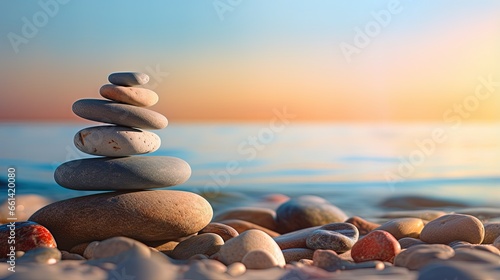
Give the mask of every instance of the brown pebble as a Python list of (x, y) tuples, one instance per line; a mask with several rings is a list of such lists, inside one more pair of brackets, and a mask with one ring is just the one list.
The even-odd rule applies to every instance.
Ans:
[(83, 257), (87, 259), (93, 259), (94, 252), (97, 247), (98, 246), (100, 242), (98, 241), (92, 241), (94, 242), (90, 242), (86, 247), (83, 254)]
[(217, 234), (222, 237), (224, 241), (226, 241), (230, 239), (239, 235), (238, 231), (235, 230), (235, 229), (228, 225), (220, 223), (212, 222), (209, 224), (203, 229), (199, 232), (199, 234), (208, 233), (213, 233)]
[(313, 258), (313, 262), (314, 266), (318, 267), (330, 272), (343, 269), (345, 262), (344, 260), (340, 259), (335, 251), (331, 250), (323, 250), (319, 249), (314, 252)]
[(450, 260), (461, 261), (473, 262), (480, 263), (488, 263), (496, 265), (500, 265), (500, 256), (498, 255), (492, 254), (492, 253), (480, 250), (468, 249), (457, 249), (459, 250), (455, 250), (455, 255)]
[(223, 239), (219, 235), (212, 233), (206, 233), (194, 236), (179, 243), (172, 252), (171, 256), (176, 259), (188, 259), (194, 255), (200, 254), (204, 254), (209, 256), (214, 254), (218, 252), (220, 248), (224, 243)]
[(254, 229), (252, 229), (242, 233), (238, 236), (227, 241), (220, 249), (218, 254), (218, 259), (225, 264), (228, 265), (235, 262), (242, 262), (243, 257), (250, 251), (259, 250), (264, 250), (271, 254), (276, 259), (278, 266), (284, 266), (286, 263), (282, 252), (276, 243), (269, 235), (262, 231)]
[(210, 259), (206, 258), (208, 259), (203, 259), (199, 260), (211, 271), (214, 271), (220, 273), (224, 273), (227, 271), (227, 267), (222, 263), (219, 261)]
[(306, 241), (308, 236), (315, 230), (319, 229), (321, 227), (319, 226), (315, 226), (317, 227), (312, 227), (291, 232), (275, 237), (274, 239), (278, 244), (283, 251), (283, 249), (296, 248), (307, 248)]
[(87, 255), (90, 255), (88, 249), (92, 250), (90, 259), (96, 259), (112, 257), (120, 254), (124, 252), (129, 250), (134, 249), (146, 255), (151, 256), (151, 250), (144, 244), (140, 242), (133, 239), (126, 237), (120, 236), (107, 239), (99, 242), (94, 246), (92, 246), (93, 243), (89, 244), (89, 245), (84, 253)]
[(78, 254), (72, 253), (65, 251), (61, 251), (61, 260), (87, 260), (84, 257)]
[(340, 209), (323, 198), (311, 195), (306, 195), (291, 199), (280, 205), (276, 211), (276, 221), (278, 229), (281, 233), (286, 233), (297, 230), (315, 226), (319, 226), (331, 223), (344, 222), (347, 218), (344, 212)]
[(491, 223), (486, 223), (484, 224), (485, 234), (484, 239), (482, 243), (485, 244), (492, 244), (497, 237), (500, 236), (500, 222), (493, 222)]
[(500, 250), (494, 246), (489, 244), (481, 244), (479, 245), (475, 244), (458, 244), (451, 247), (455, 250), (466, 249), (470, 249), (483, 251), (491, 253), (496, 255), (500, 255)]
[(243, 220), (255, 224), (273, 231), (276, 231), (276, 221), (275, 223), (276, 212), (270, 209), (253, 207), (240, 207), (238, 208), (229, 209), (217, 215), (213, 218), (213, 222), (217, 222), (221, 221), (234, 219)]
[(276, 232), (266, 228), (260, 226), (250, 222), (236, 219), (232, 219), (228, 220), (225, 220), (218, 222), (227, 225), (233, 228), (240, 234), (244, 232), (252, 229), (256, 229), (264, 232), (268, 234), (269, 236), (274, 237), (279, 236), (280, 234)]
[(91, 242), (87, 242), (76, 245), (69, 250), (70, 254), (71, 253), (77, 254), (83, 256), (84, 254), (84, 252), (87, 247)]
[(427, 244), (419, 239), (409, 237), (405, 237), (398, 240), (402, 249), (406, 249), (412, 246), (420, 244)]
[(300, 259), (298, 262), (298, 263), (303, 264), (307, 266), (312, 266), (314, 263), (312, 259)]
[(170, 256), (172, 252), (179, 243), (180, 242), (174, 241), (167, 241), (165, 242), (161, 242), (161, 244), (153, 247), (162, 253), (163, 253)]
[(305, 248), (291, 248), (283, 250), (282, 250), (286, 263), (296, 262), (302, 259), (311, 259), (313, 258), (314, 250), (309, 249)]
[(358, 228), (360, 236), (361, 235), (365, 235), (380, 226), (380, 224), (370, 222), (360, 217), (356, 216), (355, 216), (345, 220), (347, 221), (344, 222), (353, 224), (356, 228)]
[(115, 101), (132, 105), (142, 107), (147, 107), (152, 106), (158, 102), (159, 98), (157, 94), (153, 91), (145, 88), (119, 86), (111, 84), (106, 84), (101, 87), (99, 91), (101, 95), (105, 98)]
[(392, 234), (398, 240), (405, 237), (419, 238), (421, 232), (424, 226), (423, 220), (419, 218), (397, 218), (399, 219), (394, 219), (387, 222), (383, 224), (376, 229), (386, 231)]
[(492, 245), (497, 248), (500, 249), (500, 236), (498, 237), (494, 240), (494, 241)]
[(278, 266), (278, 262), (277, 262), (276, 258), (267, 251), (261, 250), (254, 250), (249, 252), (243, 257), (243, 258), (241, 262), (245, 265), (247, 269), (266, 269)]
[(460, 214), (448, 214), (450, 215), (445, 215), (430, 222), (424, 227), (419, 238), (424, 242), (433, 244), (437, 243), (442, 244), (447, 244), (456, 240), (469, 242), (473, 244), (480, 244), (484, 238), (484, 227), (480, 220), (473, 216)]
[(442, 244), (422, 244), (420, 245), (415, 245), (403, 251), (396, 256), (394, 260), (394, 265), (397, 266), (405, 267), (411, 270), (418, 270), (422, 268), (428, 264), (436, 261), (445, 260), (451, 258), (454, 254), (454, 250), (450, 246)]
[(244, 274), (246, 271), (246, 267), (243, 263), (239, 262), (235, 262), (228, 266), (227, 267), (226, 273), (233, 277), (237, 277)]

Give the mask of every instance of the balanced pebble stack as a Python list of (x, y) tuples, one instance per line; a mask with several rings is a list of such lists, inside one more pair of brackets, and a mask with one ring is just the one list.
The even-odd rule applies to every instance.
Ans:
[(125, 236), (147, 243), (165, 242), (185, 237), (196, 233), (207, 225), (212, 217), (212, 208), (204, 198), (193, 193), (169, 190), (150, 191), (149, 189), (179, 185), (188, 180), (191, 174), (191, 169), (188, 163), (179, 158), (164, 156), (138, 156), (156, 151), (160, 147), (161, 141), (158, 135), (145, 129), (164, 129), (168, 123), (167, 118), (161, 114), (146, 108), (157, 103), (159, 98), (155, 91), (140, 87), (149, 81), (149, 76), (143, 73), (122, 72), (110, 74), (108, 79), (111, 84), (102, 85), (99, 94), (108, 99), (82, 99), (75, 102), (72, 109), (75, 114), (85, 119), (110, 124), (85, 128), (76, 133), (74, 140), (75, 146), (84, 153), (101, 157), (80, 159), (67, 162), (57, 168), (54, 175), (56, 182), (65, 188), (82, 191), (114, 191), (55, 202), (39, 210), (29, 219), (48, 228), (55, 238), (60, 249), (69, 250), (75, 246), (86, 243), (118, 236)]

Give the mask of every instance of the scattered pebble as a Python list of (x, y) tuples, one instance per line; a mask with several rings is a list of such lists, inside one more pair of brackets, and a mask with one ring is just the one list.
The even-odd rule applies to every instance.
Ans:
[(244, 264), (247, 269), (265, 269), (273, 267), (279, 266), (278, 262), (275, 256), (272, 255), (272, 254), (265, 250), (257, 249), (258, 250), (254, 250), (250, 251), (244, 255), (241, 262)]
[(221, 247), (219, 252), (221, 261), (225, 264), (228, 265), (235, 262), (242, 262), (244, 256), (249, 252), (255, 250), (263, 250), (267, 252), (276, 259), (278, 266), (285, 266), (285, 260), (282, 251), (273, 239), (269, 235), (264, 232), (259, 230), (251, 229), (242, 233), (238, 236), (229, 240)]
[(229, 209), (220, 213), (213, 218), (213, 222), (217, 222), (225, 220), (237, 219), (247, 221), (273, 231), (276, 231), (276, 223), (275, 221), (276, 213), (274, 210), (262, 208), (252, 207), (241, 207)]
[(401, 250), (400, 245), (396, 239), (389, 233), (385, 231), (379, 230), (374, 230), (362, 238), (352, 247), (351, 254), (352, 257), (355, 262), (360, 262), (376, 260), (389, 262), (393, 262), (394, 257), (399, 254)]
[(229, 220), (225, 220), (218, 222), (227, 225), (233, 228), (240, 234), (251, 229), (254, 229), (262, 231), (266, 233), (270, 236), (272, 237), (276, 237), (280, 235), (280, 234), (271, 230), (258, 225), (247, 221), (236, 219), (233, 219)]
[(329, 249), (334, 251), (337, 253), (343, 253), (351, 249), (351, 248), (355, 243), (358, 239), (359, 235), (358, 229), (353, 225), (349, 223), (333, 223), (321, 227), (313, 232), (307, 237), (306, 242), (306, 246), (311, 249)]
[(288, 249), (282, 250), (283, 254), (286, 263), (297, 262), (303, 259), (310, 259), (312, 260), (314, 252), (314, 250), (303, 248), (292, 248)]
[(344, 222), (347, 218), (346, 214), (341, 210), (324, 199), (316, 196), (307, 195), (291, 199), (279, 206), (276, 212), (276, 217), (277, 227), (280, 233), (284, 233), (315, 226), (321, 226), (330, 223)]
[(209, 224), (199, 232), (199, 234), (208, 233), (214, 233), (218, 235), (225, 241), (226, 241), (239, 235), (238, 231), (237, 231), (233, 228), (231, 226), (219, 223), (213, 222)]
[(233, 277), (237, 277), (245, 273), (246, 271), (246, 267), (243, 263), (239, 262), (235, 262), (227, 266), (227, 270), (226, 273), (231, 276)]
[(398, 240), (405, 237), (419, 238), (421, 232), (424, 226), (423, 220), (419, 218), (398, 218), (389, 221), (381, 225), (377, 230), (383, 230), (388, 232), (392, 234)]
[[(23, 222), (10, 222), (7, 224), (0, 225), (0, 239), (4, 243), (0, 247), (0, 255), (2, 258), (7, 256), (7, 254), (15, 254), (11, 247), (16, 248), (13, 250), (22, 251), (28, 251), (37, 248), (42, 247), (57, 248), (56, 240), (48, 229), (40, 224), (32, 221), (27, 221)], [(15, 235), (10, 234), (12, 229)], [(10, 242), (10, 244), (8, 240), (14, 240)]]
[(358, 230), (360, 235), (365, 235), (379, 227), (381, 225), (376, 223), (370, 222), (360, 217), (356, 216), (355, 216), (345, 220), (347, 221), (344, 222), (353, 224)]
[(412, 270), (418, 270), (430, 263), (438, 261), (446, 260), (454, 256), (455, 252), (450, 246), (441, 244), (422, 244), (420, 245), (415, 245), (403, 251), (397, 255), (394, 261), (394, 265), (397, 266), (405, 267)]
[(420, 238), (423, 241), (427, 243), (434, 243), (447, 244), (453, 241), (466, 241), (473, 244), (480, 244), (484, 238), (484, 227), (480, 220), (473, 216), (461, 214), (448, 214), (434, 220), (425, 225), (421, 233)]
[(484, 244), (492, 244), (495, 240), (496, 238), (500, 236), (500, 222), (491, 222), (489, 223), (485, 223), (484, 226), (484, 232), (485, 230), (484, 238), (482, 242)]
[(199, 254), (204, 254), (210, 256), (216, 253), (220, 250), (220, 247), (224, 244), (224, 240), (219, 235), (212, 233), (203, 233), (205, 234), (196, 235), (189, 238), (179, 243), (172, 252), (170, 256), (176, 259), (188, 259), (193, 256)]
[(406, 249), (412, 246), (420, 244), (427, 244), (419, 239), (409, 237), (405, 237), (398, 240), (402, 249)]

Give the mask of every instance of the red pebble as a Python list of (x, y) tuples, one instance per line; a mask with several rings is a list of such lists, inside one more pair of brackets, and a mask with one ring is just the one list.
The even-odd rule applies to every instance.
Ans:
[(15, 222), (4, 224), (0, 226), (0, 242), (4, 243), (0, 247), (0, 258), (8, 258), (7, 254), (12, 254), (12, 248), (15, 251), (28, 251), (28, 250), (40, 247), (48, 247), (55, 248), (57, 247), (55, 239), (47, 228), (34, 222), (28, 221), (24, 222)]
[(394, 257), (402, 250), (399, 243), (394, 236), (387, 232), (382, 230), (374, 230), (358, 241), (354, 245), (351, 250), (351, 256), (355, 262), (360, 262), (376, 260), (391, 262), (393, 262)]

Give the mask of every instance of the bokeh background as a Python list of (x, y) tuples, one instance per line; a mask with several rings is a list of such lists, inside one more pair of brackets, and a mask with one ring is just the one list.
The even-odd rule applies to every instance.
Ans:
[[(152, 76), (149, 86), (160, 95), (160, 102), (152, 108), (167, 116), (171, 122), (242, 121), (269, 120), (273, 114), (272, 109), (286, 107), (297, 116), (295, 121), (368, 121), (372, 122), (443, 121), (443, 114), (474, 91), (480, 76), (500, 81), (500, 2), (493, 0), (467, 1), (389, 1), (385, 0), (363, 1), (241, 1), (235, 0), (205, 1), (71, 1), (42, 0), (38, 1), (0, 1), (0, 81), (1, 87), (0, 120), (4, 122), (19, 121), (80, 121), (71, 111), (71, 104), (77, 99), (88, 97), (99, 98), (98, 90), (111, 72), (131, 70), (145, 72)], [(397, 11), (373, 37), (369, 37), (369, 43), (347, 59), (341, 48), (343, 43), (355, 46), (356, 27), (364, 30), (374, 19), (374, 15), (393, 5)], [(500, 121), (500, 93), (482, 103), (466, 121)]]

